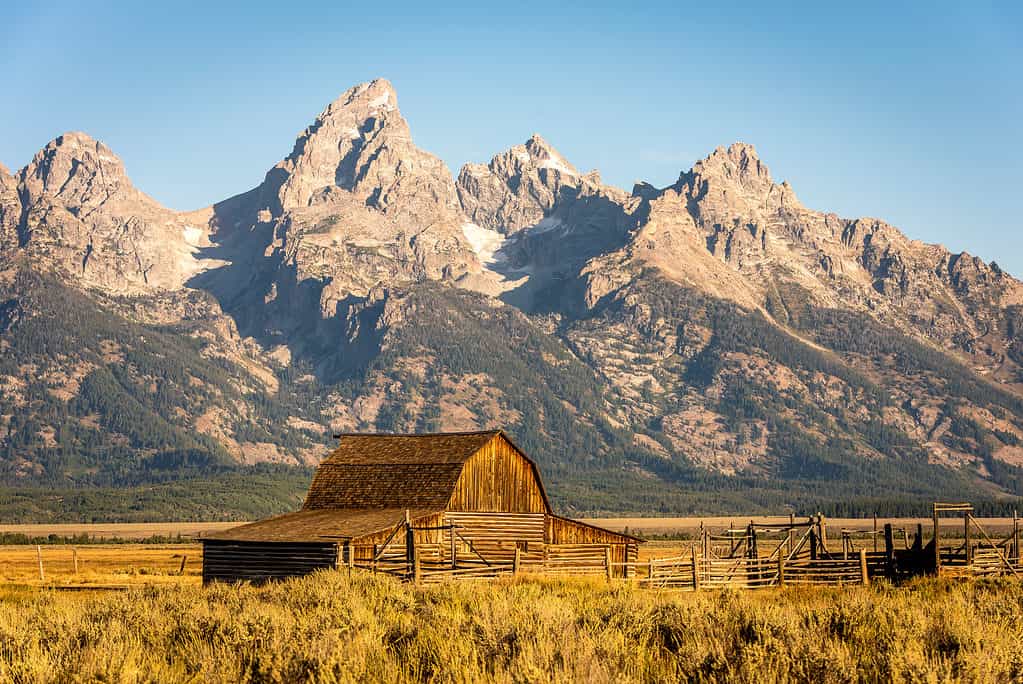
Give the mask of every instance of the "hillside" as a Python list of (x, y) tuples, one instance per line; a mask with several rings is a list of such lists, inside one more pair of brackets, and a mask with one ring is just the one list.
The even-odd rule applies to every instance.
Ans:
[(772, 510), (909, 513), (933, 498), (972, 499), (989, 511), (1012, 506), (1023, 492), (1023, 285), (991, 263), (912, 240), (879, 219), (847, 219), (805, 208), (787, 183), (776, 183), (750, 144), (717, 149), (665, 189), (641, 183), (629, 192), (603, 184), (597, 171), (581, 172), (539, 135), (451, 176), (443, 162), (415, 146), (391, 84), (381, 80), (351, 88), (325, 109), (257, 188), (196, 212), (173, 213), (135, 188), (114, 152), (81, 132), (58, 137), (13, 175), (0, 169), (0, 485), (11, 497), (5, 518), (96, 516), (138, 520), (145, 505), (163, 517), (249, 517), (292, 507), (335, 431), (504, 428), (541, 463), (556, 507), (566, 512), (695, 513)]

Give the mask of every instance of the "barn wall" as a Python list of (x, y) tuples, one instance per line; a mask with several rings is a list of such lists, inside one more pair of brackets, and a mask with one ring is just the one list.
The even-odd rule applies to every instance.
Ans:
[[(354, 557), (356, 562), (373, 560), (375, 546), (378, 552), (387, 543), (386, 556), (406, 555), (406, 535), (404, 530), (400, 531), (392, 538), (393, 527), (385, 530), (360, 537), (352, 540)], [(423, 551), (423, 557), (432, 552), (431, 548), (446, 542), (447, 538), (447, 532), (439, 529), (414, 529), (418, 528), (438, 528), (445, 524), (443, 512), (432, 515), (415, 518), (412, 523), (414, 530), (416, 546)]]
[(498, 435), (486, 444), (465, 462), (461, 475), (458, 479), (448, 506), (449, 511), (486, 512), (544, 513), (546, 508), (541, 486), (529, 461), (516, 451), (507, 440)]
[[(546, 538), (548, 545), (564, 547), (565, 552), (572, 550), (582, 553), (581, 549), (586, 546), (610, 547), (612, 563), (634, 562), (638, 557), (638, 543), (629, 537), (610, 531), (571, 520), (550, 515), (546, 522)], [(614, 568), (614, 575), (622, 574), (622, 568)], [(587, 556), (590, 560), (584, 561), (587, 563), (596, 561)], [(601, 568), (604, 561), (600, 558)]]
[[(458, 536), (454, 539), (457, 557), (467, 560), (478, 560), (481, 556), (491, 563), (504, 564), (513, 562), (516, 548), (520, 549), (520, 562), (527, 564), (542, 562), (544, 541), (544, 513), (482, 513), (449, 511), (445, 515), (445, 523), (457, 525)], [(449, 543), (444, 551), (450, 558)], [(473, 552), (473, 547), (479, 555)]]
[(245, 542), (220, 540), (205, 540), (203, 544), (203, 582), (218, 581), (230, 582), (244, 580), (256, 581), (305, 575), (319, 569), (336, 567), (338, 554), (336, 543), (326, 543)]

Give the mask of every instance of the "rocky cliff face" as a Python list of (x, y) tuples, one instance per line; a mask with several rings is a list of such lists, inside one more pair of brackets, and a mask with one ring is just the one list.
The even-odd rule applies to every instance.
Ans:
[(15, 177), (0, 178), (5, 199), (2, 220), (5, 248), (18, 244), (19, 252), (34, 262), (62, 272), (89, 287), (99, 287), (108, 292), (135, 293), (182, 287), (187, 279), (208, 267), (198, 255), (200, 248), (209, 245), (204, 215), (179, 214), (166, 209), (131, 185), (121, 160), (105, 145), (82, 133), (68, 133), (53, 140)]
[[(1023, 467), (1023, 285), (993, 264), (909, 239), (881, 220), (843, 218), (804, 207), (788, 183), (776, 183), (750, 144), (719, 148), (665, 189), (639, 183), (630, 193), (603, 184), (596, 172), (582, 173), (537, 134), (482, 164), (467, 164), (454, 181), (442, 161), (415, 146), (391, 84), (379, 79), (348, 90), (320, 114), (258, 187), (198, 212), (172, 213), (133, 187), (120, 160), (105, 145), (78, 133), (58, 137), (16, 174), (0, 167), (0, 348), (7, 354), (0, 382), (0, 473), (10, 481), (152, 474), (150, 462), (174, 464), (206, 453), (213, 462), (308, 462), (328, 444), (328, 430), (412, 430), (506, 426), (535, 452), (577, 510), (682, 509), (695, 501), (693, 491), (713, 491), (718, 506), (739, 476), (755, 482), (764, 507), (842, 496), (866, 482), (881, 496), (899, 497), (898, 480), (912, 481), (920, 496), (972, 492), (981, 497), (1019, 494)], [(69, 321), (65, 298), (86, 313)], [(67, 353), (39, 341), (57, 335)], [(105, 463), (99, 452), (125, 456)]]
[(232, 265), (202, 281), (213, 285), (231, 309), (245, 308), (249, 320), (257, 323), (248, 331), (258, 336), (273, 329), (308, 329), (312, 297), (320, 318), (332, 318), (354, 301), (367, 299), (376, 288), (407, 281), (454, 280), (482, 269), (465, 238), (453, 179), (442, 161), (415, 146), (391, 85), (383, 79), (351, 88), (330, 104), (296, 140), (292, 154), (273, 167), (259, 187), (213, 208), (214, 241), (235, 255)]

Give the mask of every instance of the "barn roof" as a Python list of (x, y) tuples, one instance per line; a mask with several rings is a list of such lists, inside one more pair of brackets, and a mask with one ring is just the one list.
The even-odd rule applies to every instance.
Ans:
[(500, 429), (488, 431), (422, 434), (342, 434), (337, 448), (318, 467), (301, 511), (237, 527), (206, 537), (211, 540), (256, 541), (329, 541), (362, 536), (387, 529), (404, 517), (405, 510), (410, 510), (413, 518), (440, 512), (446, 509), (466, 461), (494, 438), (500, 435), (530, 464), (548, 512), (551, 508), (537, 467)]
[(400, 507), (443, 509), (450, 500), (465, 462), (495, 437), (501, 436), (530, 464), (539, 486), (547, 511), (551, 510), (537, 466), (500, 430), (423, 434), (341, 434), (337, 449), (318, 467), (302, 510)]
[[(387, 508), (383, 509), (348, 510), (336, 509), (303, 510), (278, 516), (204, 536), (204, 540), (278, 542), (337, 542), (392, 528), (404, 520), (406, 508)], [(442, 512), (444, 507), (440, 509), (413, 509), (409, 511), (412, 520)]]

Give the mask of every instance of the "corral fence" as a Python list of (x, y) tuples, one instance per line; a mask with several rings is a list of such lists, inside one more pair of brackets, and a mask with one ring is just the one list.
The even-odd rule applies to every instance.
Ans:
[[(712, 532), (704, 527), (682, 555), (641, 560), (627, 554), (624, 562), (613, 555), (610, 544), (549, 544), (515, 549), (497, 557), (488, 548), (481, 552), (466, 538), (468, 555), (446, 554), (442, 544), (399, 545), (393, 542), (403, 536), (396, 532), (384, 545), (368, 547), (346, 546), (338, 565), (395, 575), (418, 583), (511, 576), (526, 573), (548, 575), (589, 575), (633, 582), (645, 587), (689, 591), (726, 588), (755, 589), (796, 585), (864, 585), (877, 578), (897, 581), (924, 574), (979, 577), (993, 575), (1023, 576), (1020, 554), (1020, 525), (1014, 514), (1011, 534), (1004, 538), (994, 538), (972, 514), (971, 505), (935, 503), (933, 511), (934, 535), (926, 544), (922, 524), (912, 531), (887, 525), (869, 530), (833, 530), (831, 543), (826, 519), (820, 513), (799, 522), (791, 516), (787, 524), (762, 524), (754, 523)], [(946, 542), (939, 533), (939, 516), (963, 513), (962, 538)]]

